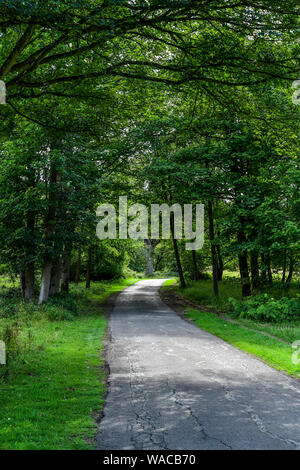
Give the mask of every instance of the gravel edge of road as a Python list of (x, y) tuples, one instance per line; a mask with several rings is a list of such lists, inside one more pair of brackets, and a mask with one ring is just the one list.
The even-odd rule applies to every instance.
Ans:
[(99, 369), (104, 372), (104, 385), (105, 389), (103, 397), (103, 405), (101, 410), (92, 414), (92, 418), (97, 425), (97, 429), (95, 435), (92, 440), (92, 444), (96, 450), (96, 440), (99, 426), (104, 416), (104, 410), (109, 390), (110, 385), (109, 384), (110, 368), (109, 364), (107, 360), (107, 352), (111, 340), (111, 336), (109, 324), (110, 317), (115, 305), (116, 300), (118, 296), (124, 289), (113, 293), (102, 303), (99, 303), (99, 306), (102, 311), (103, 316), (107, 319), (107, 325), (105, 334), (102, 341), (102, 347), (99, 353), (100, 359), (102, 359), (102, 363), (99, 365)]

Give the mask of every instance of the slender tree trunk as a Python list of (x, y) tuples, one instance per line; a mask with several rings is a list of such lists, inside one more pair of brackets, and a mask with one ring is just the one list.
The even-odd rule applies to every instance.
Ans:
[(146, 275), (153, 275), (154, 270), (153, 261), (153, 256), (151, 255), (149, 255), (146, 269)]
[(251, 288), (249, 275), (248, 266), (247, 255), (248, 254), (244, 253), (239, 255), (238, 260), (239, 258), (239, 266), (242, 285), (242, 297), (246, 297), (251, 295)]
[(46, 249), (43, 262), (42, 273), (41, 286), (39, 298), (39, 305), (48, 300), (51, 277), (52, 261), (51, 245), (53, 244), (53, 236), (55, 231), (56, 213), (56, 188), (53, 187), (58, 180), (58, 175), (57, 171), (55, 167), (52, 162), (50, 170), (49, 187), (49, 207), (47, 216), (45, 222), (45, 233)]
[(86, 287), (87, 289), (90, 288), (91, 278), (92, 259), (92, 248), (90, 245), (88, 248), (88, 258), (87, 263), (86, 280)]
[(35, 278), (35, 274), (34, 263), (31, 263), (26, 266), (25, 273), (25, 301), (29, 302), (33, 302), (34, 300), (34, 292)]
[(220, 244), (216, 245), (217, 255), (217, 275), (218, 281), (222, 281), (224, 267), (223, 263), (223, 259), (222, 258)]
[(283, 283), (285, 282), (286, 274), (286, 267), (287, 263), (286, 248), (284, 251), (283, 269), (283, 270), (281, 282)]
[(294, 271), (294, 260), (292, 256), (290, 256), (289, 271), (289, 272), (288, 276), (286, 280), (286, 284), (289, 285), (292, 280), (293, 275)]
[(25, 272), (24, 270), (20, 272), (20, 284), (22, 299), (25, 299), (25, 285), (26, 287), (25, 278)]
[(252, 251), (250, 254), (250, 265), (251, 273), (252, 289), (257, 289), (259, 286), (259, 272), (258, 257), (258, 253)]
[(76, 266), (75, 283), (78, 284), (80, 281), (81, 262), (81, 248), (78, 249), (77, 257)]
[(197, 263), (196, 255), (196, 251), (194, 250), (192, 250), (192, 254), (193, 268), (193, 277), (195, 281), (198, 281), (199, 279), (199, 273)]
[(183, 271), (178, 248), (177, 239), (175, 238), (174, 221), (174, 212), (173, 214), (172, 212), (170, 221), (171, 223), (171, 230), (173, 245), (176, 262), (179, 276), (180, 282), (181, 287), (184, 288), (186, 287)]
[(146, 275), (151, 275), (153, 274), (154, 266), (153, 268), (154, 262), (154, 248), (151, 242), (151, 240), (150, 240), (146, 242), (147, 244), (147, 252), (148, 256), (146, 270)]
[(218, 280), (218, 270), (217, 255), (216, 246), (214, 243), (215, 236), (214, 233), (214, 226), (213, 211), (212, 202), (208, 200), (208, 206), (209, 228), (209, 236), (211, 244), (212, 269), (213, 271), (213, 288), (214, 294), (216, 297), (219, 295)]
[(43, 302), (47, 302), (49, 296), (49, 292), (51, 279), (52, 259), (48, 260), (44, 260), (44, 262), (42, 272), (41, 285), (39, 297), (39, 304), (42, 304)]
[[(240, 252), (238, 257), (240, 274), (242, 286), (242, 294), (243, 298), (251, 295), (251, 286), (250, 282), (248, 264), (247, 255), (247, 251), (245, 250)], [(240, 230), (237, 235), (237, 239), (239, 244), (245, 242), (246, 238), (244, 232)]]
[(65, 256), (63, 264), (62, 273), (61, 290), (64, 292), (69, 292), (70, 274), (71, 253), (72, 252), (68, 252)]
[(55, 262), (53, 262), (51, 270), (51, 278), (50, 283), (49, 294), (50, 296), (59, 293), (60, 282), (61, 274), (61, 266), (60, 259), (56, 259)]
[(272, 280), (272, 276), (271, 263), (270, 254), (268, 253), (265, 258), (266, 259), (267, 269), (268, 279), (268, 281), (271, 285), (273, 278)]
[(266, 258), (264, 253), (261, 253), (261, 278), (263, 283), (266, 283), (267, 279), (267, 273)]
[(158, 240), (150, 239), (145, 239), (144, 241), (147, 246), (148, 262), (147, 260), (146, 274), (148, 275), (152, 275), (153, 273), (154, 267), (154, 252), (155, 248), (159, 242)]
[(156, 259), (154, 267), (154, 271), (157, 271), (161, 261), (163, 257), (163, 256), (162, 252)]
[[(35, 265), (34, 261), (32, 261), (27, 263), (24, 270), (24, 300), (27, 302), (34, 302), (35, 271)], [(25, 247), (25, 253), (26, 259), (33, 258), (36, 253), (36, 248), (34, 235), (35, 225), (35, 213), (31, 210), (27, 212), (26, 222), (28, 234), (28, 238)], [(35, 181), (34, 176), (29, 179), (29, 186), (35, 186)]]

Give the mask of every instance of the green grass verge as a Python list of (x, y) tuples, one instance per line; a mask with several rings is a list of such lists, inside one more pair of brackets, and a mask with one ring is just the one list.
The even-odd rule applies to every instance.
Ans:
[[(103, 302), (111, 293), (116, 292), (135, 282), (135, 278), (120, 281), (93, 283), (89, 291), (85, 291), (83, 285), (71, 287), (70, 298), (80, 299), (80, 310), (74, 317), (56, 321), (49, 320), (47, 313), (58, 315), (63, 309), (59, 304), (40, 307), (32, 305), (32, 317), (28, 316), (30, 312), (26, 307), (25, 317), (19, 319), (21, 313), (15, 314), (14, 321), (18, 321), (23, 347), (21, 356), (11, 361), (8, 380), (0, 382), (0, 449), (22, 450), (37, 449), (92, 449), (97, 426), (92, 416), (99, 414), (103, 406), (106, 384), (101, 353), (102, 341), (106, 331), (107, 321), (101, 313), (99, 302)], [(3, 318), (3, 322), (11, 320)]]
[(163, 287), (168, 287), (172, 286), (178, 282), (178, 281), (175, 277), (174, 279), (170, 279), (166, 280), (163, 284)]
[[(184, 289), (182, 289), (178, 286), (174, 286), (176, 280), (170, 280), (164, 283), (164, 288), (170, 288), (175, 289), (176, 293), (186, 299), (198, 304), (200, 309), (202, 305), (219, 311), (246, 326), (257, 331), (265, 332), (277, 337), (282, 340), (291, 343), (300, 339), (300, 320), (286, 322), (276, 323), (261, 322), (253, 320), (237, 317), (231, 315), (231, 307), (228, 301), (229, 296), (241, 301), (241, 292), (239, 281), (234, 277), (229, 276), (225, 280), (219, 283), (219, 298), (215, 298), (213, 294), (211, 280), (204, 280), (193, 282)], [(269, 288), (269, 292), (276, 298), (280, 298), (280, 296), (288, 296), (292, 297), (297, 295), (297, 287), (296, 283), (287, 291), (278, 288), (275, 284), (274, 288)]]
[(300, 377), (300, 364), (296, 365), (292, 363), (292, 355), (294, 351), (291, 346), (262, 334), (258, 331), (247, 330), (241, 326), (222, 319), (211, 313), (202, 312), (195, 309), (186, 309), (186, 316), (197, 324), (200, 328), (213, 334), (221, 338), (236, 347), (261, 359), (274, 368), (285, 372), (298, 378)]
[(293, 343), (295, 341), (300, 340), (300, 321), (289, 322), (279, 323), (261, 323), (253, 321), (248, 319), (238, 318), (238, 322), (247, 327), (258, 331), (265, 332), (272, 335), (277, 337), (280, 339), (289, 343)]

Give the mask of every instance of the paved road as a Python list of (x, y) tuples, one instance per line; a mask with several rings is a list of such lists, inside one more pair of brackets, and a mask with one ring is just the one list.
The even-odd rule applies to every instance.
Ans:
[(183, 320), (159, 300), (158, 290), (164, 280), (148, 280), (139, 282), (123, 291), (118, 297), (110, 321), (110, 338), (107, 353), (107, 359), (110, 367), (109, 390), (103, 418), (100, 424), (97, 442), (98, 449), (114, 450), (119, 449), (173, 450), (216, 449), (300, 449), (300, 383), (297, 379), (289, 378), (214, 336)]

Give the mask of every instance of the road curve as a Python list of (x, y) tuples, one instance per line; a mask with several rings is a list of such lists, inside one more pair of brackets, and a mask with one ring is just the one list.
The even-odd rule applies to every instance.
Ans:
[(300, 381), (290, 378), (214, 336), (183, 320), (160, 300), (158, 290), (165, 280), (146, 280), (129, 287), (119, 294), (109, 322), (109, 341), (107, 349), (107, 361), (110, 368), (108, 397), (97, 437), (97, 448), (104, 450), (123, 450), (144, 449), (148, 450), (243, 449), (300, 449)]

